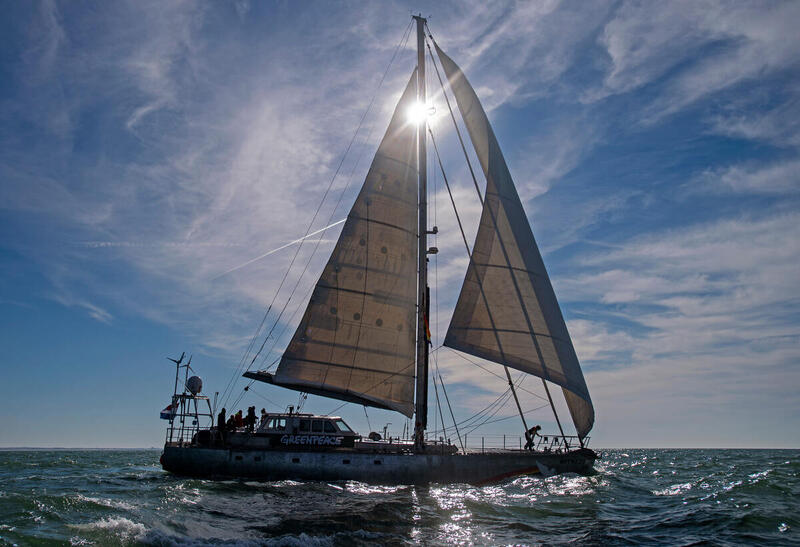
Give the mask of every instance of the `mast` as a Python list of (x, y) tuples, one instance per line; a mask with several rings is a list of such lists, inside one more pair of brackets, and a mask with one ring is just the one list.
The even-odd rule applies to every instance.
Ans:
[[(424, 445), (424, 435), (427, 423), (428, 367), (429, 356), (426, 324), (427, 294), (427, 207), (426, 199), (427, 189), (426, 141), (427, 121), (424, 115), (417, 128), (418, 142), (418, 175), (419, 179), (418, 198), (419, 207), (418, 218), (419, 222), (418, 233), (419, 240), (418, 255), (417, 337), (415, 420), (414, 442), (416, 448), (421, 449)], [(425, 109), (426, 101), (425, 70), (425, 39), (424, 28), (427, 20), (420, 16), (413, 16), (417, 26), (418, 79), (417, 92), (418, 105)]]

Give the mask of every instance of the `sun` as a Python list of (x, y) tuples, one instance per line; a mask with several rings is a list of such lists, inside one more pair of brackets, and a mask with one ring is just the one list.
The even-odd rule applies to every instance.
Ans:
[(409, 122), (413, 124), (418, 125), (432, 117), (435, 113), (435, 108), (431, 105), (426, 105), (417, 101), (410, 106), (407, 113)]

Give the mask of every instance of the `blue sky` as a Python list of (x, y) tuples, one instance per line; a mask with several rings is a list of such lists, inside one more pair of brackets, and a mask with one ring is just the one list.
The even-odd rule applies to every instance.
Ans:
[[(0, 33), (0, 446), (158, 446), (165, 433), (157, 413), (169, 400), (173, 370), (164, 357), (190, 352), (209, 392), (224, 391), (293, 254), (292, 247), (223, 276), (219, 274), (303, 235), (414, 10), (426, 14), (439, 44), (464, 70), (485, 104), (524, 202), (574, 341), (597, 412), (593, 446), (716, 446), (795, 447), (800, 446), (800, 43), (800, 4), (793, 2), (624, 2), (436, 3), (140, 2), (9, 3)], [(411, 43), (397, 55), (314, 228), (344, 217), (415, 60)], [(434, 317), (434, 336), (442, 338), (467, 261), (439, 177), (431, 174), (438, 226), (439, 315)], [(503, 382), (442, 349), (436, 355), (457, 415), (467, 418), (504, 391)], [(435, 127), (460, 209), (472, 227), (480, 214), (452, 132), (440, 118)], [(310, 264), (285, 315), (293, 317), (331, 250), (338, 227), (326, 233), (316, 255), (304, 244), (297, 263)], [(257, 384), (241, 403), (274, 410), (297, 401), (297, 393)], [(371, 429), (403, 427), (401, 415), (369, 411)], [(518, 421), (512, 418), (472, 433), (519, 435)], [(368, 428), (363, 409), (350, 404), (338, 411), (364, 433)], [(306, 410), (325, 413), (339, 406), (336, 402), (309, 396)], [(554, 429), (550, 412), (542, 408), (528, 419)], [(274, 360), (295, 325), (290, 323), (267, 357)], [(522, 407), (535, 408), (540, 400), (526, 393)], [(538, 394), (538, 379), (521, 384)], [(496, 416), (514, 415), (509, 403)]]

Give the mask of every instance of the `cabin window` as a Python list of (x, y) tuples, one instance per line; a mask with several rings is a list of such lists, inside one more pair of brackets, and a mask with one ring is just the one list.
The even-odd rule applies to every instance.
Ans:
[(310, 428), (309, 420), (300, 420), (299, 427), (299, 431), (304, 432), (308, 432)]
[(286, 419), (284, 418), (280, 418), (275, 420), (275, 428), (279, 429), (280, 430), (285, 430), (286, 426)]
[(274, 428), (275, 420), (274, 418), (269, 418), (266, 423), (265, 425), (265, 429), (272, 429)]
[(340, 419), (336, 421), (336, 424), (339, 430), (346, 433), (348, 432), (352, 432), (352, 431), (343, 420)]
[(324, 422), (324, 431), (327, 433), (336, 433), (336, 430), (332, 423), (328, 421)]
[(314, 420), (312, 423), (312, 432), (316, 433), (320, 433), (323, 432), (323, 422), (319, 420)]

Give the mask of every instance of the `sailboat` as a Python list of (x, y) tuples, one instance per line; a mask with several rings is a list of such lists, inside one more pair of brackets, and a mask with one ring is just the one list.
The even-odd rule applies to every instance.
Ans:
[[(414, 419), (413, 438), (405, 440), (358, 436), (341, 418), (289, 411), (266, 415), (258, 425), (231, 428), (220, 422), (214, 427), (209, 400), (200, 396), (185, 367), (187, 383), (195, 388), (174, 391), (170, 427), (161, 460), (164, 469), (182, 475), (311, 480), (350, 480), (395, 484), (446, 483), (461, 482), (483, 484), (515, 476), (571, 472), (589, 473), (598, 455), (586, 446), (595, 419), (592, 401), (556, 297), (515, 185), (483, 106), (461, 69), (434, 41), (424, 18), (416, 15), (417, 61), (334, 249), (317, 282), (301, 320), (275, 371), (246, 371), (246, 378), (297, 391), (393, 411)], [(416, 105), (426, 105), (426, 47), (441, 80), (433, 55), (435, 51), (487, 182), (481, 196), (482, 214), (472, 247), (461, 230), (470, 261), (443, 345), (502, 366), (528, 439), (525, 447), (472, 451), (445, 440), (428, 439), (429, 317), (428, 255), (439, 251), (428, 247), (427, 237), (438, 229), (429, 227), (426, 202), (428, 129), (425, 117), (410, 124), (406, 113)], [(560, 432), (543, 438), (535, 426), (529, 430), (509, 368), (540, 378)], [(551, 395), (550, 385), (561, 387), (577, 435), (566, 436)], [(209, 428), (198, 425), (203, 417), (212, 417)], [(197, 411), (200, 398), (209, 411)], [(455, 124), (466, 157), (464, 140)]]

